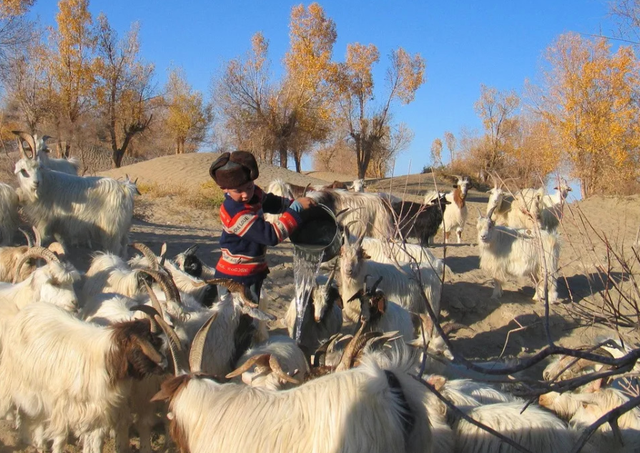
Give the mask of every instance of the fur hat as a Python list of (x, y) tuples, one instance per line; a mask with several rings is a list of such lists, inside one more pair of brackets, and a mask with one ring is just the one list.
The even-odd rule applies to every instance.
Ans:
[(250, 152), (244, 151), (235, 151), (231, 153), (224, 153), (215, 161), (211, 165), (209, 171), (210, 175), (219, 186), (226, 189), (232, 189), (254, 180), (259, 177), (259, 171), (257, 163), (254, 156)]

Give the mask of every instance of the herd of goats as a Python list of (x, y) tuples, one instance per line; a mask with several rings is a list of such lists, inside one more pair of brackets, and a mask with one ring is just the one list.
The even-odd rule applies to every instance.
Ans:
[[(20, 160), (15, 165), (18, 189), (1, 183), (0, 312), (0, 416), (12, 421), (26, 445), (61, 453), (69, 439), (79, 440), (85, 453), (101, 453), (106, 438), (112, 435), (117, 453), (131, 451), (130, 427), (139, 435), (139, 452), (151, 453), (154, 425), (165, 422), (167, 447), (186, 453), (243, 452), (385, 453), (396, 452), (570, 452), (584, 428), (630, 399), (614, 383), (599, 379), (573, 391), (546, 393), (533, 405), (497, 385), (460, 377), (459, 367), (446, 362), (451, 353), (442, 346), (432, 320), (438, 317), (445, 264), (427, 248), (440, 228), (447, 239), (454, 230), (459, 243), (467, 218), (468, 177), (459, 177), (452, 192), (427, 194), (423, 203), (406, 202), (389, 195), (333, 188), (302, 188), (275, 181), (266, 190), (293, 198), (303, 192), (341, 215), (343, 242), (339, 256), (328, 266), (329, 275), (319, 274), (303, 314), (293, 299), (284, 319), (289, 335), (270, 335), (266, 323), (274, 320), (265, 301), (237, 282), (214, 278), (214, 270), (198, 257), (194, 246), (170, 259), (140, 243), (128, 244), (136, 188), (135, 181), (77, 175), (77, 161), (49, 157), (45, 140), (19, 131)], [(477, 222), (480, 265), (494, 280), (493, 298), (501, 297), (501, 284), (511, 277), (532, 277), (536, 287), (536, 300), (557, 301), (555, 278), (559, 252), (557, 225), (569, 187), (560, 186), (552, 196), (539, 189), (523, 190), (510, 198), (495, 184), (486, 212)], [(637, 408), (619, 418), (614, 428), (602, 424), (581, 451), (637, 452), (640, 417)], [(602, 366), (592, 362), (559, 355), (545, 368), (543, 379), (552, 382), (592, 373)], [(66, 258), (65, 251), (76, 245), (88, 245), (96, 251), (86, 272), (79, 272)], [(625, 347), (611, 341), (597, 352), (614, 358), (625, 354)], [(27, 237), (28, 245), (13, 245), (19, 230)], [(137, 251), (129, 260), (125, 259), (130, 248)], [(19, 226), (32, 226), (33, 236)], [(512, 441), (488, 432), (487, 427)]]

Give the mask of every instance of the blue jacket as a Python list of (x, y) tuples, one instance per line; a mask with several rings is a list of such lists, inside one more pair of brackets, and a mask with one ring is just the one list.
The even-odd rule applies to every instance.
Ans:
[[(266, 252), (267, 246), (274, 246), (286, 239), (302, 222), (298, 212), (290, 207), (293, 200), (265, 192), (256, 185), (254, 195), (248, 203), (236, 202), (227, 195), (220, 209), (220, 216), (223, 227), (223, 231), (220, 238), (220, 248), (222, 254), (216, 266), (216, 277), (227, 278), (247, 284), (252, 284), (265, 278), (269, 271), (266, 260)], [(264, 212), (274, 214), (282, 213), (278, 220), (273, 223), (266, 222), (263, 216)]]

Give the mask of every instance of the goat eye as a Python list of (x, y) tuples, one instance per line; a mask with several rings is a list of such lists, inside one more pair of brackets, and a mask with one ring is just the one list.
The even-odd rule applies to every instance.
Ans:
[(30, 176), (29, 175), (26, 170), (23, 169), (21, 170), (20, 171), (21, 176), (26, 177)]

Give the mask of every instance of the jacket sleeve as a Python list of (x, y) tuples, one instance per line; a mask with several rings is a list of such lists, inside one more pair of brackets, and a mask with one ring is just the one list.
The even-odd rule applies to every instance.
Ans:
[(288, 208), (274, 223), (267, 222), (262, 216), (258, 215), (252, 210), (242, 210), (226, 222), (223, 221), (223, 227), (228, 233), (236, 235), (257, 243), (269, 246), (274, 246), (285, 240), (302, 222), (299, 213), (292, 209)]
[(276, 195), (271, 193), (264, 193), (262, 204), (263, 212), (271, 214), (277, 214), (284, 213), (294, 200)]

